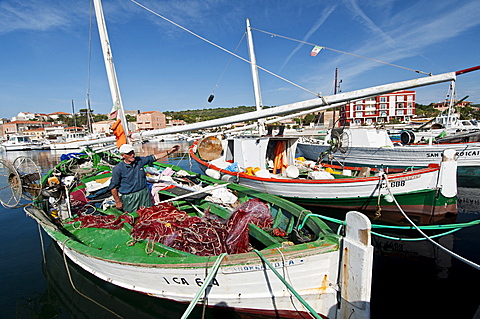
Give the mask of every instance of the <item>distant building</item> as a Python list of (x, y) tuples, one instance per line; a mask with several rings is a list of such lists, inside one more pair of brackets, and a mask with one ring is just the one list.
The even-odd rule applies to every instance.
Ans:
[[(441, 112), (448, 109), (449, 107), (450, 102), (451, 101), (447, 100), (443, 102), (433, 103), (432, 105), (433, 107)], [(457, 103), (456, 107), (464, 107), (469, 106), (471, 107), (472, 102), (465, 101), (459, 102), (458, 100), (454, 100), (454, 104)]]
[(12, 117), (12, 121), (26, 121), (33, 120), (35, 119), (35, 115), (33, 113), (27, 112), (19, 112), (17, 115), (17, 116)]
[(47, 121), (49, 117), (48, 114), (42, 113), (34, 113), (34, 118), (39, 121)]
[(62, 115), (69, 117), (72, 117), (72, 114), (64, 112), (55, 112), (47, 114), (50, 118), (55, 120), (59, 118), (61, 114)]
[(389, 122), (393, 119), (397, 119), (402, 122), (408, 122), (415, 113), (415, 109), (416, 91), (399, 91), (374, 97), (353, 101), (341, 107), (339, 125), (343, 126), (356, 125), (370, 125), (376, 123), (385, 123)]
[(167, 124), (167, 126), (172, 127), (186, 125), (187, 123), (183, 120), (176, 120), (170, 119)]
[(52, 125), (52, 123), (50, 122), (36, 121), (12, 121), (1, 125), (1, 133), (3, 137), (8, 138), (12, 135), (15, 134), (23, 134), (24, 131), (33, 130), (35, 129), (47, 127)]
[(36, 129), (28, 130), (23, 131), (23, 134), (35, 139), (41, 139), (45, 138), (45, 128), (41, 127)]
[(150, 130), (166, 128), (166, 119), (164, 114), (158, 111), (146, 111), (148, 112), (143, 112), (137, 115), (137, 130)]
[(286, 128), (293, 128), (296, 124), (297, 126), (297, 122), (295, 120), (291, 119), (284, 119), (286, 120), (282, 120), (278, 122), (282, 124), (280, 125), (285, 125)]
[(110, 126), (116, 121), (114, 120), (104, 120), (106, 121), (101, 121), (93, 123), (92, 124), (92, 129), (93, 133), (106, 134), (110, 134)]

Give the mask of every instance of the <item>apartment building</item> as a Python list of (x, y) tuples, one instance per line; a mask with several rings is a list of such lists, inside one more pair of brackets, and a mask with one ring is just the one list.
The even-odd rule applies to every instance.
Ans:
[(137, 117), (137, 130), (148, 130), (161, 129), (166, 127), (166, 118), (164, 114), (158, 111), (146, 111), (148, 112), (143, 112), (138, 114)]
[(345, 125), (371, 125), (375, 123), (385, 123), (390, 122), (393, 118), (403, 122), (411, 119), (415, 113), (415, 105), (416, 91), (399, 91), (374, 97), (353, 101), (341, 107), (339, 124), (342, 126)]

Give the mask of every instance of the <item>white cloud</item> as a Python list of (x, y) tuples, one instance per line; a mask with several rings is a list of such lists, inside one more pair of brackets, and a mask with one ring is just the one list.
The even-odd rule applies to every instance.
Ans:
[[(70, 25), (72, 13), (68, 14), (63, 5), (58, 5), (57, 3), (46, 1), (40, 1), (28, 0), (26, 1), (2, 1), (0, 4), (0, 33), (6, 33), (18, 30), (24, 30), (45, 31), (54, 28)], [(73, 8), (76, 4), (71, 4)]]

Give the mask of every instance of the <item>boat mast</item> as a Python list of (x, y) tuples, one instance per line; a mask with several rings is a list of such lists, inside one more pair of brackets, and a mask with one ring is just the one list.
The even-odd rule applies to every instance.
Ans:
[[(261, 95), (258, 71), (254, 49), (253, 40), (249, 19), (247, 18), (246, 20), (248, 48), (249, 50), (250, 61), (252, 76), (254, 90), (254, 94), (256, 106), (256, 110), (258, 111), (262, 110), (263, 107)], [(265, 135), (266, 132), (264, 122), (265, 124), (265, 119), (258, 119), (257, 122), (259, 135)]]
[(453, 124), (453, 118), (455, 98), (455, 94), (456, 86), (455, 88), (456, 83), (455, 81), (451, 81), (450, 90), (450, 97), (448, 110), (447, 117), (446, 128), (448, 129), (452, 128)]
[[(338, 94), (337, 93), (337, 88), (339, 84), (338, 83), (338, 68), (335, 69), (334, 87), (334, 95)], [(337, 109), (333, 108), (333, 116), (332, 123), (333, 121), (332, 127), (335, 127), (336, 121), (336, 110)]]
[(128, 124), (125, 115), (124, 110), (117, 79), (114, 65), (113, 58), (107, 31), (106, 26), (101, 0), (93, 0), (95, 8), (96, 17), (101, 43), (107, 75), (113, 103), (112, 113), (117, 111), (117, 119), (120, 119), (128, 143), (130, 139), (129, 136)]
[(77, 129), (76, 116), (74, 108), (74, 101), (72, 98), (71, 102), (72, 108), (72, 113), (74, 121), (74, 131), (75, 135), (77, 133)]

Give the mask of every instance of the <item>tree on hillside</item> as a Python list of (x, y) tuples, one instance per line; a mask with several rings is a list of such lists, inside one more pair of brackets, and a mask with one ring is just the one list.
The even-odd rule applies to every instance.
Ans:
[(424, 105), (416, 103), (415, 110), (416, 115), (420, 117), (434, 117), (436, 116), (441, 112), (433, 107), (433, 103), (431, 103), (428, 105)]

